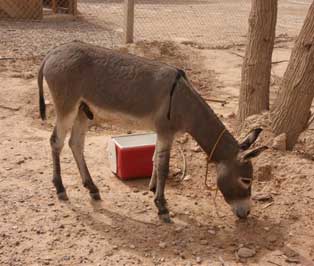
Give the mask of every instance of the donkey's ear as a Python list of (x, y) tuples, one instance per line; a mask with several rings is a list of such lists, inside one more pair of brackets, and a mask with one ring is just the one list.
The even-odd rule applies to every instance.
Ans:
[(259, 135), (262, 131), (264, 129), (260, 128), (256, 128), (256, 129), (251, 130), (247, 136), (241, 144), (239, 144), (240, 150), (245, 150), (249, 149), (251, 145), (255, 142)]
[(245, 161), (253, 158), (256, 157), (265, 150), (269, 148), (267, 146), (263, 146), (261, 147), (260, 147), (244, 155), (242, 159), (243, 160)]

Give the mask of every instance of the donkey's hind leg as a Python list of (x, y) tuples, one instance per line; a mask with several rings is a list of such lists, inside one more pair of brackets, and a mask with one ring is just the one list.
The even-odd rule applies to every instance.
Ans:
[(69, 141), (69, 145), (71, 149), (79, 170), (82, 180), (83, 186), (89, 190), (91, 198), (95, 200), (101, 200), (100, 196), (99, 191), (97, 187), (94, 183), (91, 177), (85, 161), (84, 154), (84, 148), (85, 138), (86, 132), (88, 128), (88, 121), (86, 115), (82, 109), (80, 109), (77, 117), (75, 121), (72, 129), (71, 136)]
[(61, 172), (60, 159), (60, 155), (64, 145), (64, 141), (68, 132), (72, 125), (73, 121), (69, 116), (68, 119), (61, 119), (57, 117), (57, 121), (52, 134), (50, 138), (50, 143), (52, 151), (53, 169), (53, 179), (52, 179), (54, 186), (55, 186), (58, 197), (61, 200), (68, 200), (67, 194), (62, 182)]

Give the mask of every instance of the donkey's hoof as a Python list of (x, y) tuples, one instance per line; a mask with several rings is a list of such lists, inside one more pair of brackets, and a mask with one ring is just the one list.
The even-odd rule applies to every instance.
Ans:
[(66, 191), (64, 191), (57, 194), (59, 200), (64, 201), (68, 201), (69, 199), (66, 193)]
[(165, 213), (163, 214), (159, 214), (159, 218), (165, 223), (172, 223), (172, 221), (170, 217), (169, 213)]
[(91, 198), (96, 201), (100, 201), (101, 199), (100, 193), (98, 192), (94, 193), (90, 193)]

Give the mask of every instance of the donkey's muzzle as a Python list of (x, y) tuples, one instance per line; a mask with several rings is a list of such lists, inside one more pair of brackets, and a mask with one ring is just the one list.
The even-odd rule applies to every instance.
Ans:
[(231, 204), (233, 213), (239, 218), (242, 219), (246, 219), (250, 213), (251, 206), (251, 202), (250, 199), (244, 199), (246, 200), (242, 200), (236, 201)]

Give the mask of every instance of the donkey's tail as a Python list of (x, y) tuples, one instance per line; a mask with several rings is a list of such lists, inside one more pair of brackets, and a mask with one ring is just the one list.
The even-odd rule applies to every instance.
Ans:
[(42, 120), (45, 120), (46, 118), (46, 106), (44, 97), (43, 86), (43, 71), (45, 64), (45, 60), (44, 60), (41, 65), (38, 74), (38, 79), (37, 79), (39, 91), (39, 106), (40, 116)]

